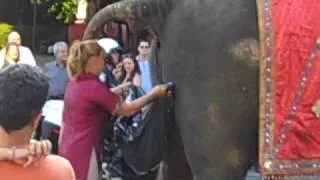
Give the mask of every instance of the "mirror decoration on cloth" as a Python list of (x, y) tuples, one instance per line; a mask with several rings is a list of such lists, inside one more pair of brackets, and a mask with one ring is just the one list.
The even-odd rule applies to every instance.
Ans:
[[(319, 21), (312, 24), (308, 20), (294, 22), (300, 26), (291, 25), (297, 29), (290, 28), (286, 29), (281, 27), (292, 22), (289, 18), (285, 20), (281, 19), (282, 13), (291, 13), (289, 9), (299, 5), (298, 0), (293, 3), (281, 4), (281, 0), (257, 0), (259, 13), (260, 39), (261, 52), (260, 57), (260, 101), (259, 150), (260, 168), (263, 179), (295, 178), (306, 179), (304, 178), (320, 179), (320, 154), (313, 154), (304, 151), (310, 147), (318, 148), (317, 139), (305, 138), (316, 134), (318, 129), (313, 127), (319, 127), (320, 107), (319, 79), (320, 75), (319, 65), (320, 39), (320, 29), (311, 26), (318, 26)], [(293, 44), (295, 40), (308, 48), (308, 57), (300, 56), (295, 59), (285, 58), (293, 48), (289, 46)], [(281, 89), (284, 85), (279, 83), (282, 76), (287, 76), (283, 79), (297, 78), (296, 84), (292, 85), (294, 88)], [(287, 72), (293, 72), (279, 75), (283, 64), (290, 60), (295, 61), (299, 61), (298, 67), (291, 66)], [(300, 16), (304, 16), (311, 19), (320, 13), (313, 13), (311, 8), (309, 12), (304, 8), (309, 6), (301, 6), (301, 2), (299, 8), (295, 10), (301, 12)], [(298, 34), (294, 36), (293, 32), (302, 27), (309, 27), (313, 33), (307, 38), (302, 34)], [(312, 4), (320, 8), (320, 3), (310, 1), (308, 5)], [(287, 36), (293, 36), (293, 41), (286, 40)], [(284, 43), (289, 47), (282, 47)], [(309, 95), (314, 90), (313, 96)], [(300, 124), (306, 124), (309, 126), (303, 126)], [(291, 42), (291, 44), (282, 42)], [(308, 45), (312, 43), (312, 47)]]

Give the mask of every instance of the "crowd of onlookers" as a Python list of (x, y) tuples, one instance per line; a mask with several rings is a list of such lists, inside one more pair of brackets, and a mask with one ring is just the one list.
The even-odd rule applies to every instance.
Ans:
[(34, 57), (31, 51), (28, 47), (21, 45), (21, 35), (17, 32), (14, 31), (9, 34), (8, 39), (7, 45), (0, 52), (0, 68), (4, 68), (10, 64), (21, 63), (23, 64), (36, 65), (36, 62)]
[[(106, 76), (111, 73), (115, 77), (114, 81), (113, 79), (105, 80), (109, 86), (113, 87), (120, 84), (128, 82), (132, 82), (135, 86), (140, 87), (146, 92), (149, 92), (152, 88), (151, 74), (150, 65), (150, 43), (145, 40), (140, 40), (138, 44), (138, 56), (133, 58), (133, 53), (129, 51), (125, 51), (121, 49), (121, 47), (112, 48), (109, 52), (110, 56), (105, 58), (107, 59), (106, 69), (104, 72)], [(103, 42), (101, 44), (102, 48), (103, 48)], [(100, 78), (103, 80), (105, 78)]]
[[(8, 37), (8, 44), (0, 53), (0, 107), (0, 173), (2, 177), (12, 177), (9, 179), (65, 179), (98, 180), (100, 175), (102, 142), (106, 122), (114, 115), (132, 116), (144, 106), (155, 99), (166, 95), (168, 87), (164, 85), (152, 86), (151, 74), (150, 43), (146, 40), (140, 40), (137, 47), (138, 55), (134, 58), (132, 52), (123, 49), (119, 46), (109, 49), (104, 45), (103, 40), (92, 40), (75, 42), (70, 49), (66, 42), (58, 42), (53, 45), (53, 50), (55, 61), (46, 64), (43, 69), (44, 73), (36, 66), (36, 62), (29, 48), (21, 46), (21, 36), (16, 32), (12, 32)], [(52, 99), (64, 101), (63, 113), (59, 144), (59, 155), (67, 159), (69, 161), (57, 156), (48, 156), (41, 160), (38, 159), (48, 154), (52, 147), (49, 141), (41, 141), (29, 142), (31, 136), (38, 127), (42, 115), (41, 110), (45, 102)], [(145, 95), (130, 102), (122, 101), (129, 86), (134, 86), (143, 90)], [(18, 164), (27, 165), (31, 164), (36, 161), (39, 166), (30, 165), (28, 169), (21, 168)], [(13, 164), (6, 160), (16, 162)]]
[[(146, 40), (140, 40), (137, 47), (138, 55), (133, 58), (133, 52), (127, 50), (123, 50), (120, 46), (109, 49), (107, 53), (109, 54), (106, 60), (106, 67), (104, 71), (100, 76), (100, 80), (105, 81), (110, 88), (126, 82), (132, 82), (135, 86), (140, 87), (146, 92), (149, 92), (152, 88), (152, 83), (150, 71), (150, 43)], [(56, 61), (45, 64), (44, 70), (50, 78), (50, 86), (48, 96), (49, 98), (58, 99), (63, 99), (65, 89), (69, 79), (66, 70), (66, 66), (69, 48), (67, 42), (58, 42), (53, 45), (53, 53)], [(28, 47), (21, 45), (21, 37), (19, 33), (14, 31), (8, 35), (8, 44), (0, 52), (0, 70), (10, 65), (18, 63), (21, 64), (28, 64), (33, 66), (37, 65), (36, 61), (31, 51)], [(104, 48), (102, 42), (100, 47)], [(111, 76), (107, 76), (111, 73)]]

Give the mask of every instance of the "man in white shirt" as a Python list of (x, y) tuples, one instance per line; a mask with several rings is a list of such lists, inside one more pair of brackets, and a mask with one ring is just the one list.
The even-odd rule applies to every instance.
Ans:
[[(30, 49), (27, 47), (21, 45), (21, 37), (19, 33), (15, 31), (12, 31), (8, 36), (8, 43), (14, 43), (18, 45), (19, 45), (20, 60), (19, 63), (24, 64), (33, 65), (31, 66), (36, 66), (36, 62), (34, 57)], [(4, 63), (5, 55), (5, 49), (2, 49), (0, 52), (0, 67), (2, 67)]]

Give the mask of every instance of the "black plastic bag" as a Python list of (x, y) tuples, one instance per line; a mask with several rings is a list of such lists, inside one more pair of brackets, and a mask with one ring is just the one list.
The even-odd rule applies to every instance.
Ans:
[[(129, 118), (121, 117), (123, 116), (118, 117), (115, 121), (114, 128), (114, 143), (117, 143), (121, 152), (121, 155), (126, 165), (137, 175), (145, 175), (151, 171), (155, 171), (162, 159), (162, 155), (166, 142), (167, 127), (166, 114), (164, 106), (164, 100), (158, 100), (145, 107), (141, 111)], [(130, 89), (130, 90), (127, 96), (127, 101), (133, 100), (145, 94), (139, 89), (134, 87)], [(137, 118), (139, 122), (135, 125)]]

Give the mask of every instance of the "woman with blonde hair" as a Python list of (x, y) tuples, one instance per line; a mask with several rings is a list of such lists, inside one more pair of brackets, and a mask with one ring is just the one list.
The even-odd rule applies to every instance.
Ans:
[(130, 116), (136, 113), (145, 105), (162, 96), (165, 96), (168, 88), (166, 85), (158, 85), (149, 93), (142, 97), (128, 104), (121, 101), (120, 97), (112, 92), (99, 81), (99, 75), (103, 70), (105, 53), (94, 39), (73, 44), (70, 50), (67, 67), (70, 78), (70, 81), (67, 87), (65, 95), (64, 103), (63, 122), (61, 130), (59, 149), (59, 154), (70, 161), (75, 171), (77, 179), (86, 180), (90, 180), (99, 179), (100, 156), (104, 125), (105, 120), (116, 114), (126, 116)]

